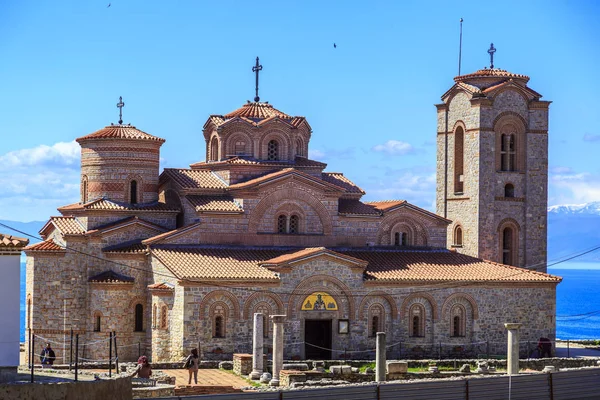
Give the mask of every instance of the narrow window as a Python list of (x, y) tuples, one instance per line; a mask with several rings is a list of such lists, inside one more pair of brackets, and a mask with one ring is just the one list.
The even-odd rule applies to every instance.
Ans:
[(460, 317), (458, 316), (454, 316), (453, 319), (453, 336), (456, 337), (462, 336), (460, 333)]
[(463, 181), (464, 165), (464, 132), (462, 127), (458, 127), (455, 132), (454, 137), (455, 143), (454, 166), (454, 170), (455, 176), (454, 178), (455, 194), (462, 194), (464, 189)]
[(213, 329), (213, 337), (218, 338), (225, 338), (225, 310), (223, 305), (217, 305), (214, 310)]
[(379, 317), (378, 315), (374, 315), (372, 318), (371, 327), (371, 336), (375, 337), (379, 331)]
[(397, 231), (394, 235), (394, 244), (395, 246), (399, 246), (400, 244), (400, 233), (398, 232)]
[(101, 332), (101, 316), (98, 312), (95, 316), (94, 321), (94, 332)]
[(273, 140), (272, 140), (268, 142), (267, 151), (267, 159), (270, 160), (275, 161), (279, 160), (279, 145), (277, 141)]
[(302, 141), (299, 139), (297, 139), (296, 144), (296, 152), (297, 156), (304, 156), (304, 151)]
[(455, 229), (454, 240), (454, 244), (457, 246), (462, 246), (463, 242), (463, 237), (462, 228), (459, 226), (458, 225)]
[(143, 308), (142, 304), (136, 304), (135, 309), (135, 316), (134, 331), (139, 332), (143, 331)]
[(130, 203), (132, 204), (136, 204), (137, 202), (137, 182), (136, 180), (132, 180), (130, 183)]
[(84, 177), (82, 183), (82, 201), (83, 203), (87, 203), (88, 201), (88, 182), (87, 177)]
[(210, 151), (210, 160), (213, 161), (218, 161), (218, 139), (215, 137), (214, 137), (211, 142)]
[(401, 235), (401, 245), (403, 246), (407, 246), (408, 244), (408, 236), (406, 232), (402, 232)]
[(504, 197), (510, 198), (514, 197), (514, 185), (513, 185), (509, 183), (505, 185), (504, 192)]
[(162, 306), (161, 311), (160, 321), (160, 325), (161, 329), (167, 329), (167, 306)]
[(515, 159), (516, 155), (515, 148), (515, 134), (501, 134), (501, 171), (515, 171)]
[(289, 226), (289, 233), (292, 234), (297, 234), (299, 231), (299, 218), (297, 215), (293, 215), (290, 217)]
[(421, 336), (420, 333), (420, 317), (415, 315), (414, 317), (413, 315), (412, 326), (412, 336), (417, 337)]
[(420, 305), (416, 304), (411, 307), (409, 312), (410, 330), (410, 336), (417, 337), (424, 337), (424, 326), (423, 326), (425, 315), (425, 309)]
[(277, 232), (280, 233), (286, 233), (287, 231), (287, 217), (284, 215), (280, 215), (278, 216), (277, 225)]
[(243, 155), (246, 153), (245, 148), (246, 145), (245, 142), (241, 141), (236, 141), (235, 143), (235, 147), (234, 152), (235, 150), (235, 155)]
[(157, 306), (155, 303), (153, 306), (152, 323), (152, 327), (153, 329), (157, 328)]
[(506, 265), (513, 265), (513, 230), (508, 227), (503, 230), (502, 237), (502, 263)]

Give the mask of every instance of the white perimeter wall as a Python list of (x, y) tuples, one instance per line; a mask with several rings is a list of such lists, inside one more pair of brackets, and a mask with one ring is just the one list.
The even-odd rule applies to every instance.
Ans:
[(18, 254), (16, 255), (0, 255), (0, 357), (0, 367), (10, 367), (19, 365), (19, 349), (20, 333), (19, 329), (20, 313), (20, 258)]

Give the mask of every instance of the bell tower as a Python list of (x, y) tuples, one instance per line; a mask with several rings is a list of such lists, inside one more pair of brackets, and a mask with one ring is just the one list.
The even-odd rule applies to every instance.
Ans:
[(453, 221), (448, 228), (448, 246), (457, 252), (505, 264), (529, 268), (544, 272), (547, 259), (548, 118), (549, 101), (540, 101), (541, 95), (527, 86), (529, 77), (493, 67), (493, 60), (491, 67), (454, 78), (455, 83), (442, 97), (442, 103), (437, 105), (437, 185), (436, 204), (437, 214)]

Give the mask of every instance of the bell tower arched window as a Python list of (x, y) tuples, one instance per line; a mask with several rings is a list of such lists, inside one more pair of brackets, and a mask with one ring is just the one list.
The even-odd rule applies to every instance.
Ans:
[(501, 171), (516, 171), (516, 166), (515, 164), (516, 160), (516, 149), (515, 151), (516, 136), (513, 132), (509, 134), (501, 134)]
[(464, 177), (464, 133), (463, 129), (460, 125), (456, 130), (454, 134), (455, 145), (454, 160), (454, 191), (456, 194), (463, 193), (464, 189), (463, 179)]
[(272, 161), (276, 161), (279, 160), (279, 144), (276, 140), (272, 140), (268, 142), (267, 149), (267, 159)]
[(133, 204), (137, 204), (138, 200), (137, 192), (138, 188), (138, 185), (136, 180), (132, 180), (130, 183), (130, 203)]
[(514, 185), (510, 183), (509, 183), (505, 185), (504, 190), (504, 197), (509, 198), (513, 198), (514, 196)]
[(454, 233), (454, 245), (457, 246), (462, 246), (463, 244), (463, 231), (461, 226), (459, 225), (458, 224), (455, 228)]
[(513, 256), (514, 252), (513, 243), (513, 239), (514, 233), (512, 227), (505, 227), (502, 232), (502, 263), (508, 265), (513, 265)]
[(218, 139), (215, 137), (213, 137), (212, 141), (211, 139), (210, 150), (210, 161), (218, 161)]

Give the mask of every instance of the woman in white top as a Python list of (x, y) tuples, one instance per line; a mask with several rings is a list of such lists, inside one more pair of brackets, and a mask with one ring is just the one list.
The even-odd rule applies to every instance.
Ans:
[(194, 378), (194, 383), (197, 384), (197, 378), (199, 366), (199, 361), (198, 352), (195, 348), (191, 350), (191, 354), (187, 358), (185, 364), (189, 374), (188, 385), (191, 385), (192, 374)]

